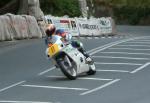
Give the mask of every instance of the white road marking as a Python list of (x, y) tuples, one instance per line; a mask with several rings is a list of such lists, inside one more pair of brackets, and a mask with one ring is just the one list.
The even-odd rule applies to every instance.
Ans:
[(127, 43), (131, 43), (142, 44), (150, 44), (150, 42), (135, 42), (131, 41), (133, 42), (129, 41), (131, 42), (125, 42)]
[(106, 44), (102, 46), (92, 49), (86, 52), (88, 53), (92, 52), (105, 47), (113, 43), (109, 43), (107, 44)]
[(118, 48), (118, 46), (121, 47), (119, 46), (124, 47), (150, 47), (150, 45), (117, 45)]
[(45, 77), (56, 78), (67, 78), (64, 76), (54, 76), (50, 75), (52, 76), (47, 76)]
[[(105, 81), (109, 81), (114, 79), (109, 79), (99, 78), (95, 78), (83, 77), (79, 77), (76, 79), (87, 80), (92, 80)], [(66, 78), (63, 76), (48, 76), (46, 77), (55, 78)]]
[(143, 38), (145, 38), (145, 36), (141, 37), (138, 37), (129, 39), (121, 40), (114, 42), (112, 42), (108, 44), (95, 48), (87, 52), (90, 53), (90, 55), (92, 55), (104, 50), (111, 47), (125, 42), (138, 39)]
[(148, 50), (149, 52), (150, 49), (142, 49), (130, 48), (109, 48), (107, 49), (116, 50), (132, 50), (136, 51), (134, 50), (139, 51), (137, 50), (141, 51), (145, 51)]
[(125, 59), (138, 60), (150, 60), (150, 58), (138, 58), (126, 57), (119, 57), (107, 56), (93, 56), (91, 57), (98, 58), (107, 58), (120, 59)]
[(105, 81), (110, 81), (114, 79), (109, 79), (97, 78), (93, 78), (83, 77), (78, 79), (88, 80), (92, 80)]
[(23, 83), (27, 81), (22, 81), (20, 82), (19, 82), (9, 86), (2, 89), (0, 89), (0, 92), (2, 92), (13, 87), (14, 87)]
[(80, 91), (84, 90), (82, 91), (87, 90), (89, 89), (84, 88), (76, 88), (62, 87), (51, 86), (47, 86), (35, 85), (23, 85), (21, 86), (27, 87), (40, 88), (54, 89), (68, 90), (82, 90)]
[[(86, 52), (91, 53), (95, 51), (106, 47), (112, 45), (112, 46), (119, 42), (119, 43), (122, 42), (120, 43), (125, 42), (124, 40), (120, 40), (115, 42), (112, 43), (112, 42), (104, 45), (102, 46), (97, 47)], [(132, 39), (131, 38), (131, 40), (132, 40)], [(133, 40), (134, 40), (134, 39), (133, 38)]]
[[(136, 38), (132, 39), (122, 40), (112, 43), (109, 43), (105, 45), (92, 49), (86, 52), (89, 53), (91, 52), (90, 56), (91, 55), (92, 55), (100, 51), (101, 50), (103, 50), (115, 45), (116, 45), (123, 42), (129, 41), (130, 40), (134, 40), (138, 38)], [(46, 70), (38, 74), (38, 76), (40, 76), (56, 68), (54, 67), (51, 68)], [(81, 37), (80, 36), (80, 38), (81, 38)], [(103, 49), (103, 48), (104, 48), (105, 49)]]
[(46, 73), (55, 69), (57, 67), (53, 67), (51, 68), (50, 68), (38, 74), (40, 76)]
[(134, 65), (132, 66), (137, 65), (141, 65), (143, 64), (131, 63), (110, 63), (106, 62), (108, 63), (102, 62), (94, 62), (95, 64), (99, 64), (102, 65), (100, 64), (105, 65)]
[(150, 54), (148, 53), (135, 53), (123, 52), (102, 52), (100, 53), (109, 54), (125, 54), (138, 55), (148, 55), (149, 57)]
[(0, 103), (54, 103), (52, 102), (46, 102), (34, 101), (16, 101), (4, 100), (0, 100)]
[(99, 37), (94, 37), (94, 39), (99, 39)]
[(93, 39), (91, 37), (87, 37), (87, 39)]
[(143, 39), (145, 40), (142, 39), (140, 40), (136, 40), (136, 42), (150, 42), (150, 40)]
[[(142, 37), (137, 37), (129, 39), (121, 40), (114, 42), (109, 43), (105, 45), (97, 47), (97, 48), (92, 49), (86, 52), (90, 53), (90, 55), (96, 54), (96, 53), (111, 47), (119, 44), (122, 43), (133, 40), (145, 38), (150, 37), (148, 36), (144, 36)], [(51, 68), (46, 70), (38, 74), (39, 76), (44, 74), (56, 68), (54, 67)]]
[(130, 71), (122, 70), (97, 70), (95, 71), (104, 72), (115, 72), (126, 73)]
[[(102, 46), (92, 49), (86, 52), (89, 53), (90, 53), (90, 55), (92, 55), (98, 52), (106, 49), (115, 45), (128, 41), (132, 40), (139, 39), (139, 37), (137, 37), (135, 38), (123, 40), (120, 40), (116, 42), (113, 42), (112, 44), (112, 42)], [(46, 70), (38, 74), (40, 76), (56, 68), (54, 67), (51, 68)], [(144, 38), (145, 37), (140, 37), (140, 38)]]
[(102, 36), (101, 38), (105, 39), (107, 37)]
[(102, 89), (109, 86), (110, 85), (111, 85), (119, 81), (120, 81), (120, 79), (116, 79), (114, 80), (109, 82), (101, 86), (88, 91), (82, 93), (79, 95), (86, 95), (91, 93)]
[(135, 73), (143, 69), (149, 65), (150, 65), (150, 62), (146, 63), (138, 68), (131, 72), (129, 73)]

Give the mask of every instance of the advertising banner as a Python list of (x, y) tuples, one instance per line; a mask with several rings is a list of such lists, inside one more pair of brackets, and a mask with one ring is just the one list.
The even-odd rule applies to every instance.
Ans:
[(53, 23), (56, 27), (56, 29), (64, 29), (65, 31), (70, 33), (71, 34), (73, 35), (71, 36), (78, 36), (79, 35), (77, 25), (75, 19), (70, 18), (66, 18), (56, 17), (46, 16), (46, 18), (49, 24)]
[(76, 18), (77, 23), (80, 35), (90, 35), (88, 36), (95, 35), (100, 35), (101, 33), (100, 32), (99, 25), (97, 21), (97, 19), (89, 19), (89, 20), (82, 18)]
[(98, 36), (107, 34), (111, 34), (114, 30), (113, 28), (114, 24), (113, 25), (112, 19), (111, 17), (105, 18), (106, 17), (98, 18), (92, 18), (88, 19), (84, 18), (66, 18), (60, 17), (46, 16), (46, 18), (48, 22), (49, 23), (51, 23), (55, 24), (56, 28), (59, 29), (60, 29), (60, 28), (65, 30), (65, 31), (69, 32), (74, 36)]
[(102, 34), (108, 34), (112, 32), (112, 27), (111, 22), (109, 18), (107, 18), (101, 17), (103, 18), (99, 18), (98, 21), (98, 22), (100, 26), (99, 26)]

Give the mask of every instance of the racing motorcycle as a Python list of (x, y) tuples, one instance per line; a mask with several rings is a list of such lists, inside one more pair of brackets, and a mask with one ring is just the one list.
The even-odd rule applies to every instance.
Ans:
[(51, 42), (50, 42), (48, 47), (46, 51), (46, 52), (51, 60), (52, 60), (53, 64), (58, 68), (60, 68), (60, 69), (65, 76), (69, 79), (72, 80), (76, 79), (79, 74), (83, 73), (87, 73), (89, 75), (94, 75), (96, 72), (96, 70), (94, 62), (92, 58), (90, 57), (92, 61), (87, 63), (86, 58), (78, 49), (73, 47), (72, 45), (68, 43), (69, 44), (64, 44), (62, 41), (62, 37), (61, 37), (57, 35), (53, 35), (51, 39)]

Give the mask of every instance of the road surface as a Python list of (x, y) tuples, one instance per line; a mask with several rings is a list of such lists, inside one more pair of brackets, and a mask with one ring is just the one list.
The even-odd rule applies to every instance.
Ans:
[(97, 38), (99, 37), (91, 38), (80, 38), (84, 45), (86, 49), (94, 59), (97, 71), (95, 75), (91, 76), (83, 75), (79, 76), (77, 80), (69, 80), (62, 74), (60, 70), (55, 68), (50, 61), (46, 59), (45, 52), (45, 45), (43, 39), (37, 39), (6, 42), (1, 42), (0, 45), (0, 103), (149, 103), (150, 101), (150, 63), (150, 27), (138, 27), (122, 26), (118, 26), (119, 35), (112, 37)]

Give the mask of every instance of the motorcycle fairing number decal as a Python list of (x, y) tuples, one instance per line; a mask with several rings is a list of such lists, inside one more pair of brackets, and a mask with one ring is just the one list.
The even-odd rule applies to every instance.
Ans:
[(59, 50), (59, 48), (58, 44), (53, 44), (53, 45), (49, 47), (49, 49), (48, 53), (51, 57), (52, 56), (58, 52)]

